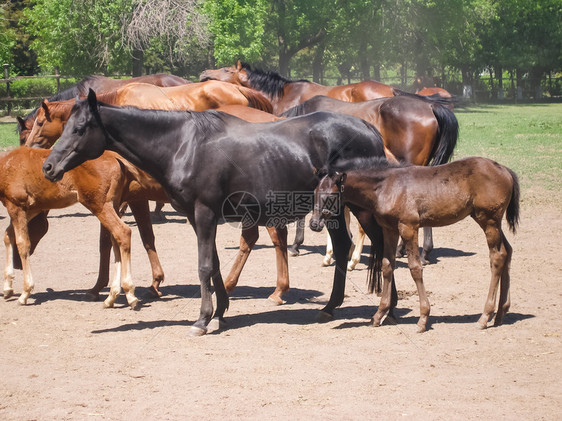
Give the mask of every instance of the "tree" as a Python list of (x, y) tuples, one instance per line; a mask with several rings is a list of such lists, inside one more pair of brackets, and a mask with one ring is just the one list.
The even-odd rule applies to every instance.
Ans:
[(16, 0), (3, 3), (0, 9), (0, 57), (2, 57), (4, 63), (11, 63), (11, 71), (16, 74), (21, 75), (34, 75), (38, 70), (38, 65), (35, 53), (29, 48), (32, 38), (21, 26), (20, 24), (24, 9), (30, 6), (31, 0)]

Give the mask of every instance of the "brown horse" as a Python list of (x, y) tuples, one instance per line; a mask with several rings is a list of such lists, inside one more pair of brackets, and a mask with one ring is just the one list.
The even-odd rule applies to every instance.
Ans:
[(335, 86), (326, 86), (304, 80), (292, 81), (274, 72), (266, 72), (256, 69), (252, 69), (250, 65), (238, 61), (234, 66), (213, 70), (206, 70), (200, 74), (200, 81), (213, 80), (218, 80), (252, 88), (261, 92), (268, 97), (273, 106), (273, 112), (278, 115), (299, 104), (317, 95), (322, 95), (350, 102), (358, 102), (383, 97), (394, 96), (394, 88), (376, 81), (364, 81), (347, 85)]
[[(201, 111), (216, 108), (220, 106), (237, 104), (252, 107), (266, 112), (271, 111), (271, 105), (267, 99), (258, 92), (251, 89), (222, 82), (214, 81), (195, 83), (175, 87), (163, 88), (152, 85), (135, 83), (127, 85), (115, 91), (99, 95), (99, 99), (105, 103), (116, 105), (128, 105), (146, 109), (181, 110)], [(74, 98), (64, 101), (51, 102), (43, 100), (37, 114), (34, 125), (24, 145), (28, 146), (50, 148), (60, 136), (71, 113), (72, 108), (76, 101)]]
[(100, 274), (96, 285), (88, 294), (96, 298), (108, 282), (110, 245), (109, 240), (113, 243), (116, 265), (115, 276), (105, 306), (112, 307), (122, 286), (130, 306), (135, 309), (138, 305), (130, 275), (130, 252), (131, 230), (119, 217), (116, 210), (124, 201), (128, 201), (137, 222), (142, 241), (147, 251), (153, 272), (153, 290), (158, 294), (158, 287), (164, 276), (154, 245), (154, 239), (148, 211), (148, 200), (168, 200), (160, 185), (145, 173), (114, 153), (106, 153), (96, 160), (87, 163), (70, 172), (60, 182), (52, 183), (43, 178), (41, 167), (51, 151), (21, 147), (10, 152), (0, 158), (0, 199), (6, 208), (10, 217), (10, 224), (5, 233), (6, 261), (4, 288), (4, 299), (10, 298), (13, 294), (14, 264), (14, 253), (17, 249), (24, 276), (24, 290), (17, 301), (25, 306), (34, 286), (28, 258), (47, 228), (46, 215), (49, 209), (63, 208), (79, 202), (91, 211), (101, 222), (100, 254), (107, 257), (100, 259)]
[[(406, 93), (399, 91), (400, 96), (389, 97), (354, 103), (347, 102), (324, 96), (317, 96), (285, 112), (282, 116), (292, 117), (318, 111), (332, 111), (356, 116), (374, 125), (379, 131), (383, 139), (387, 158), (399, 162), (417, 165), (439, 165), (448, 162), (452, 156), (458, 138), (458, 122), (453, 112), (446, 107), (447, 102)], [(360, 229), (357, 243), (347, 269), (352, 271), (360, 260), (365, 233)], [(427, 257), (433, 246), (431, 227), (425, 227), (424, 232), (424, 243), (421, 258), (423, 264), (428, 264)], [(328, 248), (323, 264), (328, 265), (332, 262), (331, 245), (328, 236)], [(291, 248), (292, 254), (298, 254), (298, 247), (303, 239), (298, 237)]]
[[(169, 74), (155, 74), (123, 79), (115, 79), (97, 75), (89, 76), (73, 86), (48, 98), (49, 101), (59, 101), (74, 98), (77, 96), (81, 97), (86, 96), (90, 88), (99, 93), (109, 92), (113, 91), (130, 83), (145, 83), (163, 87), (178, 86), (187, 84), (192, 82), (177, 76)], [(37, 108), (24, 118), (18, 117), (18, 129), (20, 140), (20, 145), (24, 144), (33, 126), (36, 114), (38, 109)]]
[(494, 324), (499, 326), (510, 305), (510, 277), (509, 272), (512, 250), (500, 226), (505, 213), (510, 230), (514, 233), (519, 219), (519, 186), (516, 174), (508, 168), (486, 158), (472, 157), (435, 167), (395, 166), (379, 159), (351, 160), (335, 168), (329, 168), (315, 191), (315, 204), (310, 226), (315, 231), (321, 230), (325, 220), (341, 207), (333, 205), (338, 197), (353, 210), (368, 211), (373, 215), (359, 220), (373, 243), (371, 254), (369, 289), (380, 291), (381, 271), (384, 280), (380, 305), (373, 319), (373, 325), (379, 326), (382, 319), (391, 306), (391, 289), (398, 239), (402, 238), (406, 245), (410, 273), (416, 284), (420, 302), (420, 318), (417, 325), (420, 332), (425, 331), (430, 311), (430, 305), (424, 288), (418, 248), (418, 229), (425, 226), (446, 226), (471, 216), (485, 232), (490, 254), (491, 282), (483, 313), (478, 322), (480, 328), (485, 328), (494, 311), (498, 284), (501, 279), (499, 304)]

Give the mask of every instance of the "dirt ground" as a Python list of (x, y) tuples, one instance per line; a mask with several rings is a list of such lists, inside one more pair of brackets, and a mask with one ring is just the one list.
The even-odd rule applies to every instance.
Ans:
[[(228, 330), (198, 338), (187, 337), (189, 326), (198, 318), (200, 302), (196, 263), (195, 235), (184, 219), (166, 207), (168, 223), (155, 225), (157, 246), (166, 275), (162, 300), (146, 300), (146, 290), (150, 282), (150, 269), (137, 230), (133, 227), (133, 273), (139, 297), (143, 298), (141, 311), (130, 311), (121, 295), (115, 309), (103, 309), (101, 302), (84, 302), (84, 292), (94, 284), (97, 274), (98, 221), (79, 205), (50, 213), (50, 230), (31, 259), (36, 287), (28, 306), (18, 306), (17, 299), (22, 287), (21, 271), (17, 274), (14, 299), (0, 300), (0, 420), (55, 420), (320, 419), (448, 420), (453, 419), (560, 419), (562, 408), (562, 314), (561, 211), (556, 201), (547, 205), (522, 200), (522, 221), (517, 235), (506, 234), (513, 247), (511, 309), (503, 326), (480, 331), (476, 325), (487, 293), (490, 275), (487, 249), (483, 233), (471, 219), (435, 231), (433, 262), (423, 272), (432, 307), (428, 332), (415, 334), (419, 306), (404, 258), (399, 261), (396, 275), (398, 287), (407, 297), (398, 303), (399, 324), (374, 328), (368, 323), (378, 304), (378, 297), (366, 294), (366, 251), (358, 268), (349, 274), (345, 300), (332, 322), (317, 325), (315, 317), (329, 297), (334, 267), (320, 267), (326, 233), (307, 232), (302, 256), (290, 259), (291, 288), (285, 305), (275, 307), (266, 300), (275, 283), (274, 251), (264, 230), (248, 262), (227, 313)], [(238, 247), (239, 231), (230, 225), (221, 225), (217, 236), (223, 276), (229, 269)], [(3, 206), (0, 212), (2, 230), (9, 223)]]

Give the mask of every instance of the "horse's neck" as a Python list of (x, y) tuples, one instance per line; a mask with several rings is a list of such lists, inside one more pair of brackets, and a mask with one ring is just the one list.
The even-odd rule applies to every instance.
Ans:
[(353, 172), (348, 172), (344, 186), (343, 199), (355, 205), (365, 209), (377, 209), (379, 205), (379, 193), (384, 182), (384, 177), (382, 171), (373, 173), (369, 173), (369, 175), (360, 174), (362, 173), (355, 171)]
[[(160, 182), (171, 164), (173, 154), (169, 151), (178, 151), (180, 142), (182, 130), (178, 130), (173, 120), (168, 120), (159, 127), (155, 126), (162, 120), (129, 110), (113, 109), (101, 107), (100, 114), (105, 127), (110, 137), (109, 149), (116, 152), (154, 177)], [(179, 120), (176, 124), (183, 124)]]

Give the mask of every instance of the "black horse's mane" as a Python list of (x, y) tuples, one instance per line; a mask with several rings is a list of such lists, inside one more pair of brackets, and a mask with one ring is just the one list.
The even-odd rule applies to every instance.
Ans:
[(310, 82), (306, 80), (301, 80), (293, 81), (273, 71), (265, 71), (258, 69), (253, 69), (251, 65), (247, 63), (241, 63), (242, 68), (246, 71), (250, 86), (254, 89), (264, 92), (272, 97), (282, 97), (284, 94), (284, 88), (286, 84), (297, 82)]
[(361, 157), (346, 159), (339, 159), (329, 166), (327, 170), (330, 175), (336, 172), (342, 172), (354, 170), (362, 170), (375, 169), (379, 170), (381, 169), (402, 167), (403, 165), (388, 161), (385, 157), (376, 156), (372, 157)]
[[(228, 114), (214, 110), (201, 111), (173, 110), (161, 110), (145, 109), (133, 106), (120, 106), (99, 101), (98, 104), (105, 108), (120, 110), (125, 110), (133, 115), (141, 116), (146, 119), (152, 120), (156, 123), (161, 124), (168, 125), (172, 120), (189, 118), (195, 127), (195, 136), (199, 135), (204, 136), (214, 132), (223, 130), (227, 119), (233, 117)], [(75, 104), (72, 112), (79, 105)]]
[(305, 109), (305, 103), (301, 103), (291, 108), (279, 115), (279, 117), (287, 117), (289, 118), (303, 115), (307, 113)]

